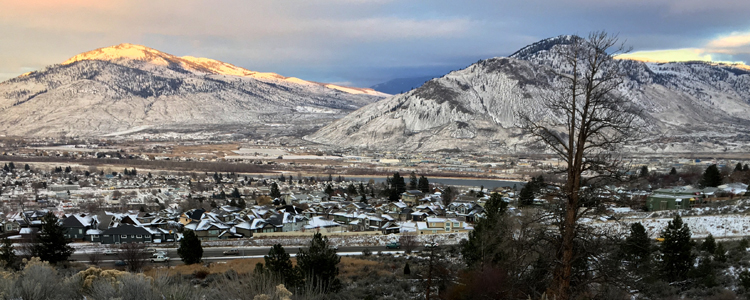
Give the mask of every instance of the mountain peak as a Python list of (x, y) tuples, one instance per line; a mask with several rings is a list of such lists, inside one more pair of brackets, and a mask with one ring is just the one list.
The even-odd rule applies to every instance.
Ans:
[(511, 58), (520, 59), (525, 60), (538, 53), (544, 51), (548, 51), (557, 45), (567, 45), (572, 43), (574, 39), (579, 37), (575, 35), (562, 35), (558, 36), (544, 39), (524, 47), (509, 56)]
[(145, 46), (127, 43), (123, 43), (118, 45), (101, 48), (79, 54), (63, 62), (63, 65), (86, 60), (118, 61), (123, 59), (145, 61), (162, 65), (166, 65), (170, 62), (175, 60), (177, 57)]

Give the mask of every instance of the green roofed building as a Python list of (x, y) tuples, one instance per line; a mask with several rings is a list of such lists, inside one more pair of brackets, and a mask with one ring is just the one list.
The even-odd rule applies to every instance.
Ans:
[(689, 186), (679, 187), (655, 190), (648, 198), (646, 204), (649, 211), (684, 209), (689, 209), (697, 205), (703, 204), (711, 198), (715, 198), (716, 188), (711, 187), (703, 189), (697, 189)]

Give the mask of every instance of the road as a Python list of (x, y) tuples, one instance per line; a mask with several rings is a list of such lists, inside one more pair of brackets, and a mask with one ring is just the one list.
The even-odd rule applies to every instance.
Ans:
[[(261, 258), (268, 253), (271, 247), (205, 247), (203, 255), (203, 261), (227, 261), (235, 259), (248, 258)], [(386, 249), (385, 246), (370, 247), (358, 246), (341, 246), (337, 252), (341, 255), (359, 255), (367, 248), (375, 254), (380, 251), (391, 253), (403, 253), (405, 249)], [(156, 247), (156, 251), (167, 251), (167, 256), (171, 258), (169, 265), (173, 266), (182, 264), (176, 248), (160, 248)], [(105, 255), (100, 253), (99, 257), (100, 261), (99, 266), (113, 267), (115, 261), (120, 259), (115, 255)], [(75, 252), (70, 258), (72, 260), (88, 263), (90, 259), (90, 253)], [(298, 253), (300, 248), (306, 248), (299, 246), (284, 247), (286, 252), (294, 256)], [(222, 252), (230, 249), (238, 249), (240, 253), (236, 256), (226, 256)], [(415, 251), (420, 251), (425, 248), (421, 246), (414, 248)], [(150, 263), (156, 266), (161, 265), (165, 265), (168, 263)]]

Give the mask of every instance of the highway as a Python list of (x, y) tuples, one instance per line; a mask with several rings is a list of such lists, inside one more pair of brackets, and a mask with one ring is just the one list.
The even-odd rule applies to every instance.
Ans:
[[(203, 260), (207, 262), (226, 261), (244, 258), (261, 258), (269, 252), (272, 247), (204, 247)], [(403, 253), (405, 249), (386, 249), (385, 246), (371, 246), (367, 247), (361, 246), (342, 246), (336, 251), (341, 255), (360, 255), (365, 249), (369, 249), (374, 255), (381, 251), (388, 253)], [(167, 255), (170, 259), (169, 266), (182, 265), (176, 248), (165, 248), (153, 247), (158, 251), (166, 251)], [(106, 267), (113, 267), (115, 261), (120, 259), (115, 255), (104, 255), (102, 252), (99, 256), (100, 261), (99, 265)], [(71, 255), (70, 260), (76, 261), (84, 263), (89, 263), (89, 253), (75, 252)], [(286, 252), (294, 256), (298, 253), (300, 248), (307, 248), (300, 246), (289, 246), (284, 248)], [(230, 249), (239, 249), (239, 255), (223, 255), (223, 252)], [(155, 266), (168, 264), (156, 262), (155, 263), (147, 262)], [(421, 251), (424, 247), (420, 246), (413, 249), (416, 251)], [(152, 255), (148, 253), (149, 260)]]

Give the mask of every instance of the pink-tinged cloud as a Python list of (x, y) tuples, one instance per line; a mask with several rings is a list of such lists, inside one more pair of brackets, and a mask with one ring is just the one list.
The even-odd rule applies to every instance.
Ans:
[(741, 33), (734, 33), (728, 36), (721, 37), (712, 41), (708, 43), (707, 48), (711, 49), (716, 52), (721, 53), (733, 54), (740, 53), (750, 53), (750, 32), (745, 32)]

